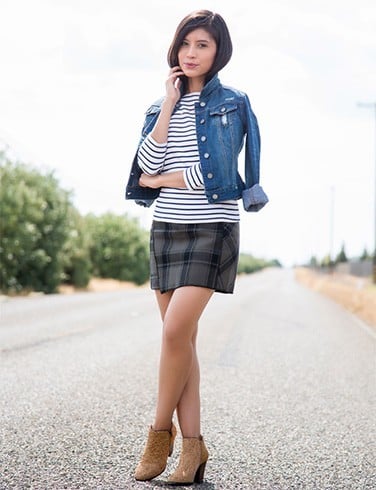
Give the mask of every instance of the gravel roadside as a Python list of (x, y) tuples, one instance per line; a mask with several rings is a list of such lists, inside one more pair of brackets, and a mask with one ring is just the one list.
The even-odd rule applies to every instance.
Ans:
[[(199, 344), (201, 363), (203, 432), (210, 454), (204, 484), (196, 487), (202, 489), (292, 490), (297, 489), (376, 489), (375, 410), (375, 340), (355, 323), (353, 317), (330, 300), (297, 284), (291, 271), (271, 270), (239, 279), (235, 296), (215, 295), (201, 322)], [(136, 483), (132, 476), (153, 415), (160, 337), (160, 327), (154, 298), (148, 290), (125, 291), (11, 300), (3, 304), (0, 331), (0, 419), (0, 489), (165, 489), (164, 478), (176, 464), (180, 441), (164, 475), (149, 483)]]
[(314, 290), (324, 294), (343, 306), (348, 310), (368, 324), (373, 329), (376, 335), (376, 287), (368, 277), (364, 278), (338, 273), (323, 273), (307, 268), (297, 268), (295, 271), (295, 276), (298, 281)]

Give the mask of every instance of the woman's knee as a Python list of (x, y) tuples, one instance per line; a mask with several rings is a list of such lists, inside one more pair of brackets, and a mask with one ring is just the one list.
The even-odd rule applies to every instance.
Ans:
[(173, 347), (184, 347), (192, 344), (193, 335), (192, 328), (184, 322), (180, 322), (176, 320), (165, 319), (163, 327), (163, 342)]

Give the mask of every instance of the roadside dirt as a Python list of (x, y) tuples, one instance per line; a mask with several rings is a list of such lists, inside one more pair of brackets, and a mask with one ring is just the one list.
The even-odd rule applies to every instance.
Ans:
[(78, 289), (70, 285), (63, 285), (59, 287), (59, 293), (66, 294), (72, 294), (78, 291), (96, 292), (117, 291), (117, 290), (132, 289), (138, 287), (134, 283), (130, 282), (121, 281), (113, 279), (108, 279), (94, 278), (90, 280), (90, 281), (87, 287), (83, 289)]
[(370, 278), (363, 278), (335, 273), (331, 274), (320, 273), (306, 268), (297, 268), (295, 271), (295, 276), (298, 281), (304, 285), (328, 296), (340, 304), (360, 318), (370, 326), (376, 329), (376, 286), (372, 284)]
[[(371, 283), (371, 279), (352, 276), (334, 273), (330, 274), (319, 273), (307, 268), (295, 268), (295, 276), (298, 281), (304, 285), (312, 289), (328, 296), (346, 308), (376, 330), (376, 286)], [(90, 280), (88, 287), (81, 291), (97, 292), (123, 290), (148, 286), (137, 286), (131, 282), (127, 282), (110, 279), (104, 279), (94, 278)], [(59, 292), (65, 294), (71, 294), (79, 291), (72, 286), (64, 285), (59, 288)]]

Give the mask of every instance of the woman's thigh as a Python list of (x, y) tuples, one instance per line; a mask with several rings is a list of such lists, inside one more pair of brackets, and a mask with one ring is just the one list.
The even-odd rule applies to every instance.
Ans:
[(198, 322), (205, 308), (214, 292), (212, 289), (193, 286), (184, 286), (173, 291), (168, 301), (167, 298), (162, 306), (163, 309), (167, 305), (164, 311), (164, 335), (172, 339), (190, 340), (195, 336)]
[(156, 297), (158, 304), (162, 320), (163, 321), (164, 321), (165, 315), (171, 298), (173, 293), (173, 291), (169, 291), (162, 294), (159, 290), (155, 290)]

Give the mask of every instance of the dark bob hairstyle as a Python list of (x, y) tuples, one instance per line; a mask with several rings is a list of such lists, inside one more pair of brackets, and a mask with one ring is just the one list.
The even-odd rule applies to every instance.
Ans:
[[(232, 43), (229, 31), (224, 20), (219, 14), (206, 10), (197, 10), (188, 15), (182, 20), (178, 26), (168, 52), (167, 60), (170, 67), (179, 66), (178, 54), (184, 40), (190, 32), (198, 28), (202, 28), (212, 36), (216, 43), (216, 55), (212, 66), (206, 77), (206, 83), (223, 68), (230, 60), (232, 53)], [(182, 80), (185, 89), (186, 80)]]

